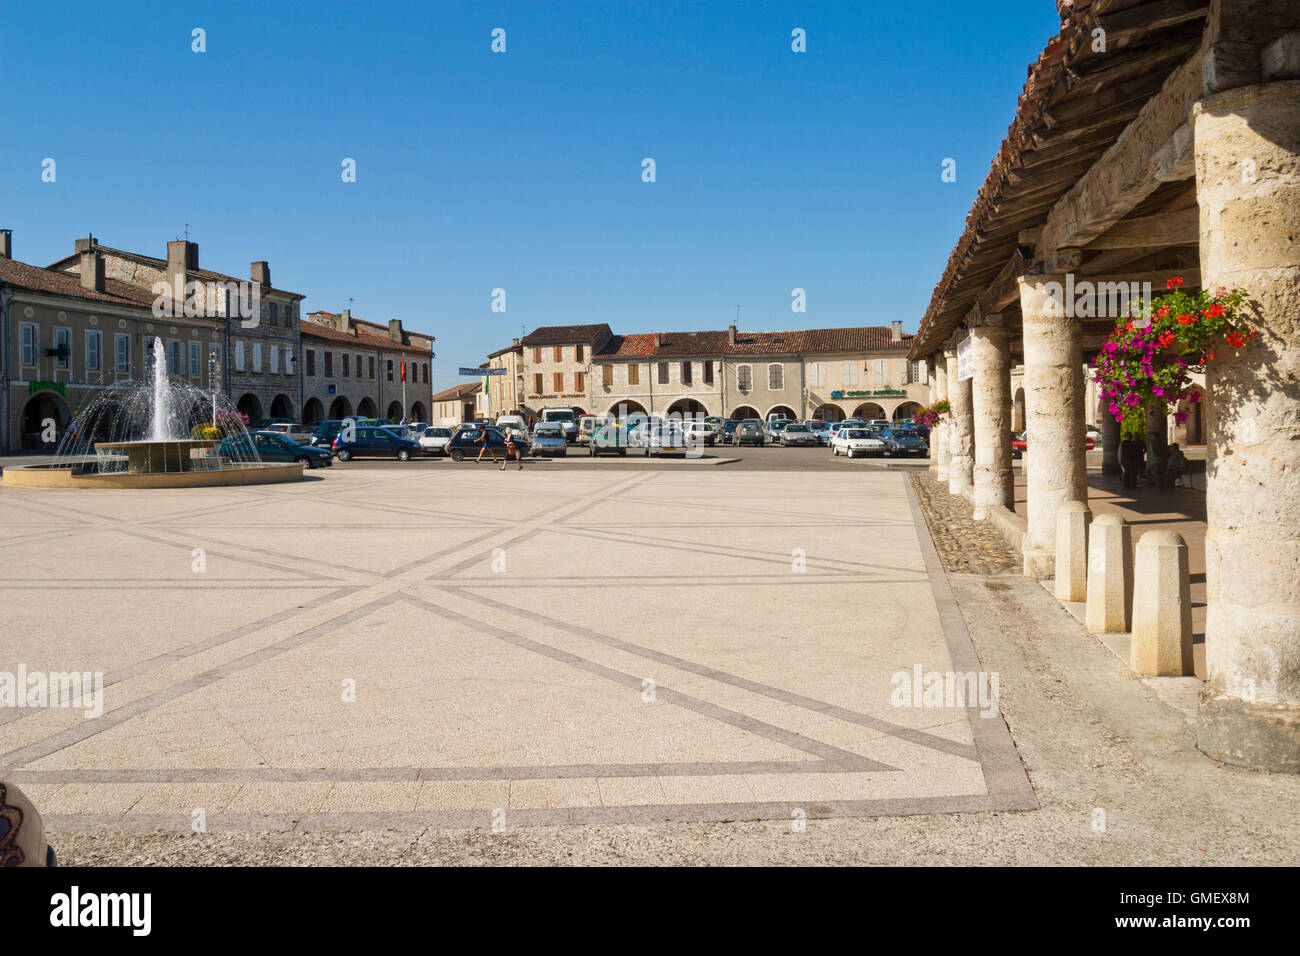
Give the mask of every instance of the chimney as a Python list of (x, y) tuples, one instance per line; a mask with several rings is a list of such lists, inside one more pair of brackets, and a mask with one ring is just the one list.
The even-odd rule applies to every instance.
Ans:
[(389, 336), (391, 341), (399, 344), (403, 344), (403, 331), (401, 319), (390, 319), (389, 324)]
[(896, 342), (902, 342), (902, 324), (900, 319), (892, 321), (891, 341)]
[(0, 229), (0, 258), (7, 259), (12, 259), (12, 229)]
[(179, 296), (173, 307), (179, 311), (183, 306), (186, 293), (185, 288), (189, 270), (198, 268), (198, 251), (197, 244), (182, 240), (167, 242), (167, 262), (166, 279), (173, 301)]
[(93, 237), (92, 233), (85, 238), (75, 240), (74, 249), (75, 253), (83, 253), (94, 247), (98, 246), (98, 240)]
[(654, 345), (657, 349), (662, 346), (662, 334), (656, 331), (653, 338)]
[(262, 261), (255, 261), (251, 263), (250, 272), (250, 279), (264, 288), (271, 288), (271, 278), (268, 261)]
[(512, 348), (520, 348), (520, 341), (517, 337), (512, 339)]
[(92, 245), (80, 254), (80, 282), (83, 289), (90, 291), (105, 292), (105, 261), (98, 248)]
[(736, 344), (736, 336), (737, 330), (736, 325), (733, 324), (729, 326), (728, 334), (729, 336), (729, 344), (733, 346)]

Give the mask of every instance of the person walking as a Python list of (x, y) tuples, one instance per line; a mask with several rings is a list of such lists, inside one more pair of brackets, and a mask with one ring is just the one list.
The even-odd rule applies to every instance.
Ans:
[(1166, 486), (1172, 488), (1187, 471), (1188, 462), (1178, 443), (1171, 443), (1170, 452), (1166, 468)]
[(497, 460), (494, 451), (491, 447), (489, 439), (488, 431), (486, 427), (480, 427), (480, 433), (477, 441), (481, 447), (475, 462), (481, 462), (482, 456), (486, 452), (490, 455), (494, 464)]
[(514, 431), (508, 428), (505, 433), (505, 455), (500, 470), (506, 470), (509, 460), (513, 456), (517, 462), (519, 470), (522, 470), (522, 457), (516, 444)]

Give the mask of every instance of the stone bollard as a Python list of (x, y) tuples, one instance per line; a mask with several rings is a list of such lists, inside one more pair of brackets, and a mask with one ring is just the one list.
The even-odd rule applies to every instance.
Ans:
[(1179, 534), (1167, 531), (1147, 531), (1136, 546), (1130, 667), (1143, 676), (1187, 676), (1194, 675), (1188, 546)]
[(1055, 553), (1055, 577), (1054, 594), (1060, 601), (1079, 602), (1086, 599), (1088, 547), (1088, 529), (1093, 515), (1083, 501), (1071, 500), (1062, 503), (1058, 508)]
[(1103, 514), (1094, 520), (1089, 529), (1089, 550), (1085, 623), (1093, 633), (1127, 632), (1130, 628), (1133, 587), (1132, 544), (1131, 528), (1121, 515)]

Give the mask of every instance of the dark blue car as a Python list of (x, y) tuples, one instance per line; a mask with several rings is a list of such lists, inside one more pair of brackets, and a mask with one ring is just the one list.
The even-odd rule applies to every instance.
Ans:
[(254, 431), (245, 435), (231, 436), (222, 441), (220, 448), (221, 455), (231, 459), (247, 461), (255, 457), (264, 462), (298, 462), (313, 468), (332, 465), (334, 459), (328, 450), (300, 444), (281, 434), (265, 431)]
[(345, 426), (334, 439), (333, 446), (335, 456), (343, 463), (356, 458), (395, 458), (403, 462), (419, 456), (422, 451), (417, 441), (402, 437), (385, 428), (367, 425), (350, 428)]

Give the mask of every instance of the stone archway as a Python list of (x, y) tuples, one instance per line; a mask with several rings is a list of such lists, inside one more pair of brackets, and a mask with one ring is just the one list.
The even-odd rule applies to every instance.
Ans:
[(911, 421), (914, 417), (922, 408), (920, 403), (912, 401), (904, 401), (897, 406), (893, 411), (892, 420), (896, 422)]
[(853, 418), (860, 419), (867, 421), (886, 418), (883, 408), (878, 404), (874, 402), (867, 402), (859, 405), (854, 411)]
[(270, 416), (274, 418), (286, 418), (293, 419), (293, 403), (287, 395), (279, 394), (274, 397), (272, 402)]
[(668, 407), (667, 417), (674, 420), (702, 419), (709, 414), (707, 408), (701, 403), (693, 398), (687, 397), (675, 401)]
[(770, 420), (774, 415), (786, 419), (793, 420), (797, 420), (797, 415), (793, 409), (785, 405), (775, 405), (768, 410), (765, 420)]
[(262, 403), (256, 395), (251, 393), (246, 393), (239, 398), (236, 406), (238, 411), (246, 416), (250, 425), (258, 421), (264, 417)]
[(819, 421), (834, 422), (842, 421), (846, 416), (842, 408), (837, 405), (828, 403), (820, 406), (813, 413), (812, 418)]
[(751, 406), (741, 406), (732, 410), (729, 414), (729, 419), (739, 421), (746, 419), (762, 419), (757, 409)]
[(412, 405), (411, 416), (414, 421), (421, 422), (428, 421), (426, 409), (422, 402), (416, 402)]
[(386, 417), (389, 422), (397, 422), (402, 419), (403, 413), (401, 403), (397, 401), (391, 401), (388, 407)]
[(322, 404), (318, 398), (312, 398), (307, 401), (304, 407), (303, 419), (303, 423), (307, 425), (314, 425), (320, 422), (324, 416), (324, 412)]
[(351, 417), (353, 413), (350, 401), (344, 396), (337, 396), (331, 403), (329, 411), (329, 418), (332, 420), (338, 420)]
[(358, 402), (356, 415), (359, 417), (366, 418), (373, 418), (377, 417), (377, 411), (375, 403), (370, 397), (364, 397)]
[(635, 401), (626, 400), (619, 402), (610, 408), (607, 414), (615, 417), (622, 421), (634, 416), (646, 417), (648, 413), (642, 404)]
[[(67, 403), (63, 396), (53, 391), (40, 391), (29, 398), (23, 408), (21, 420), (21, 444), (24, 449), (54, 449), (63, 437), (71, 417)], [(46, 441), (49, 431), (48, 423), (52, 423), (54, 431), (51, 440)]]

